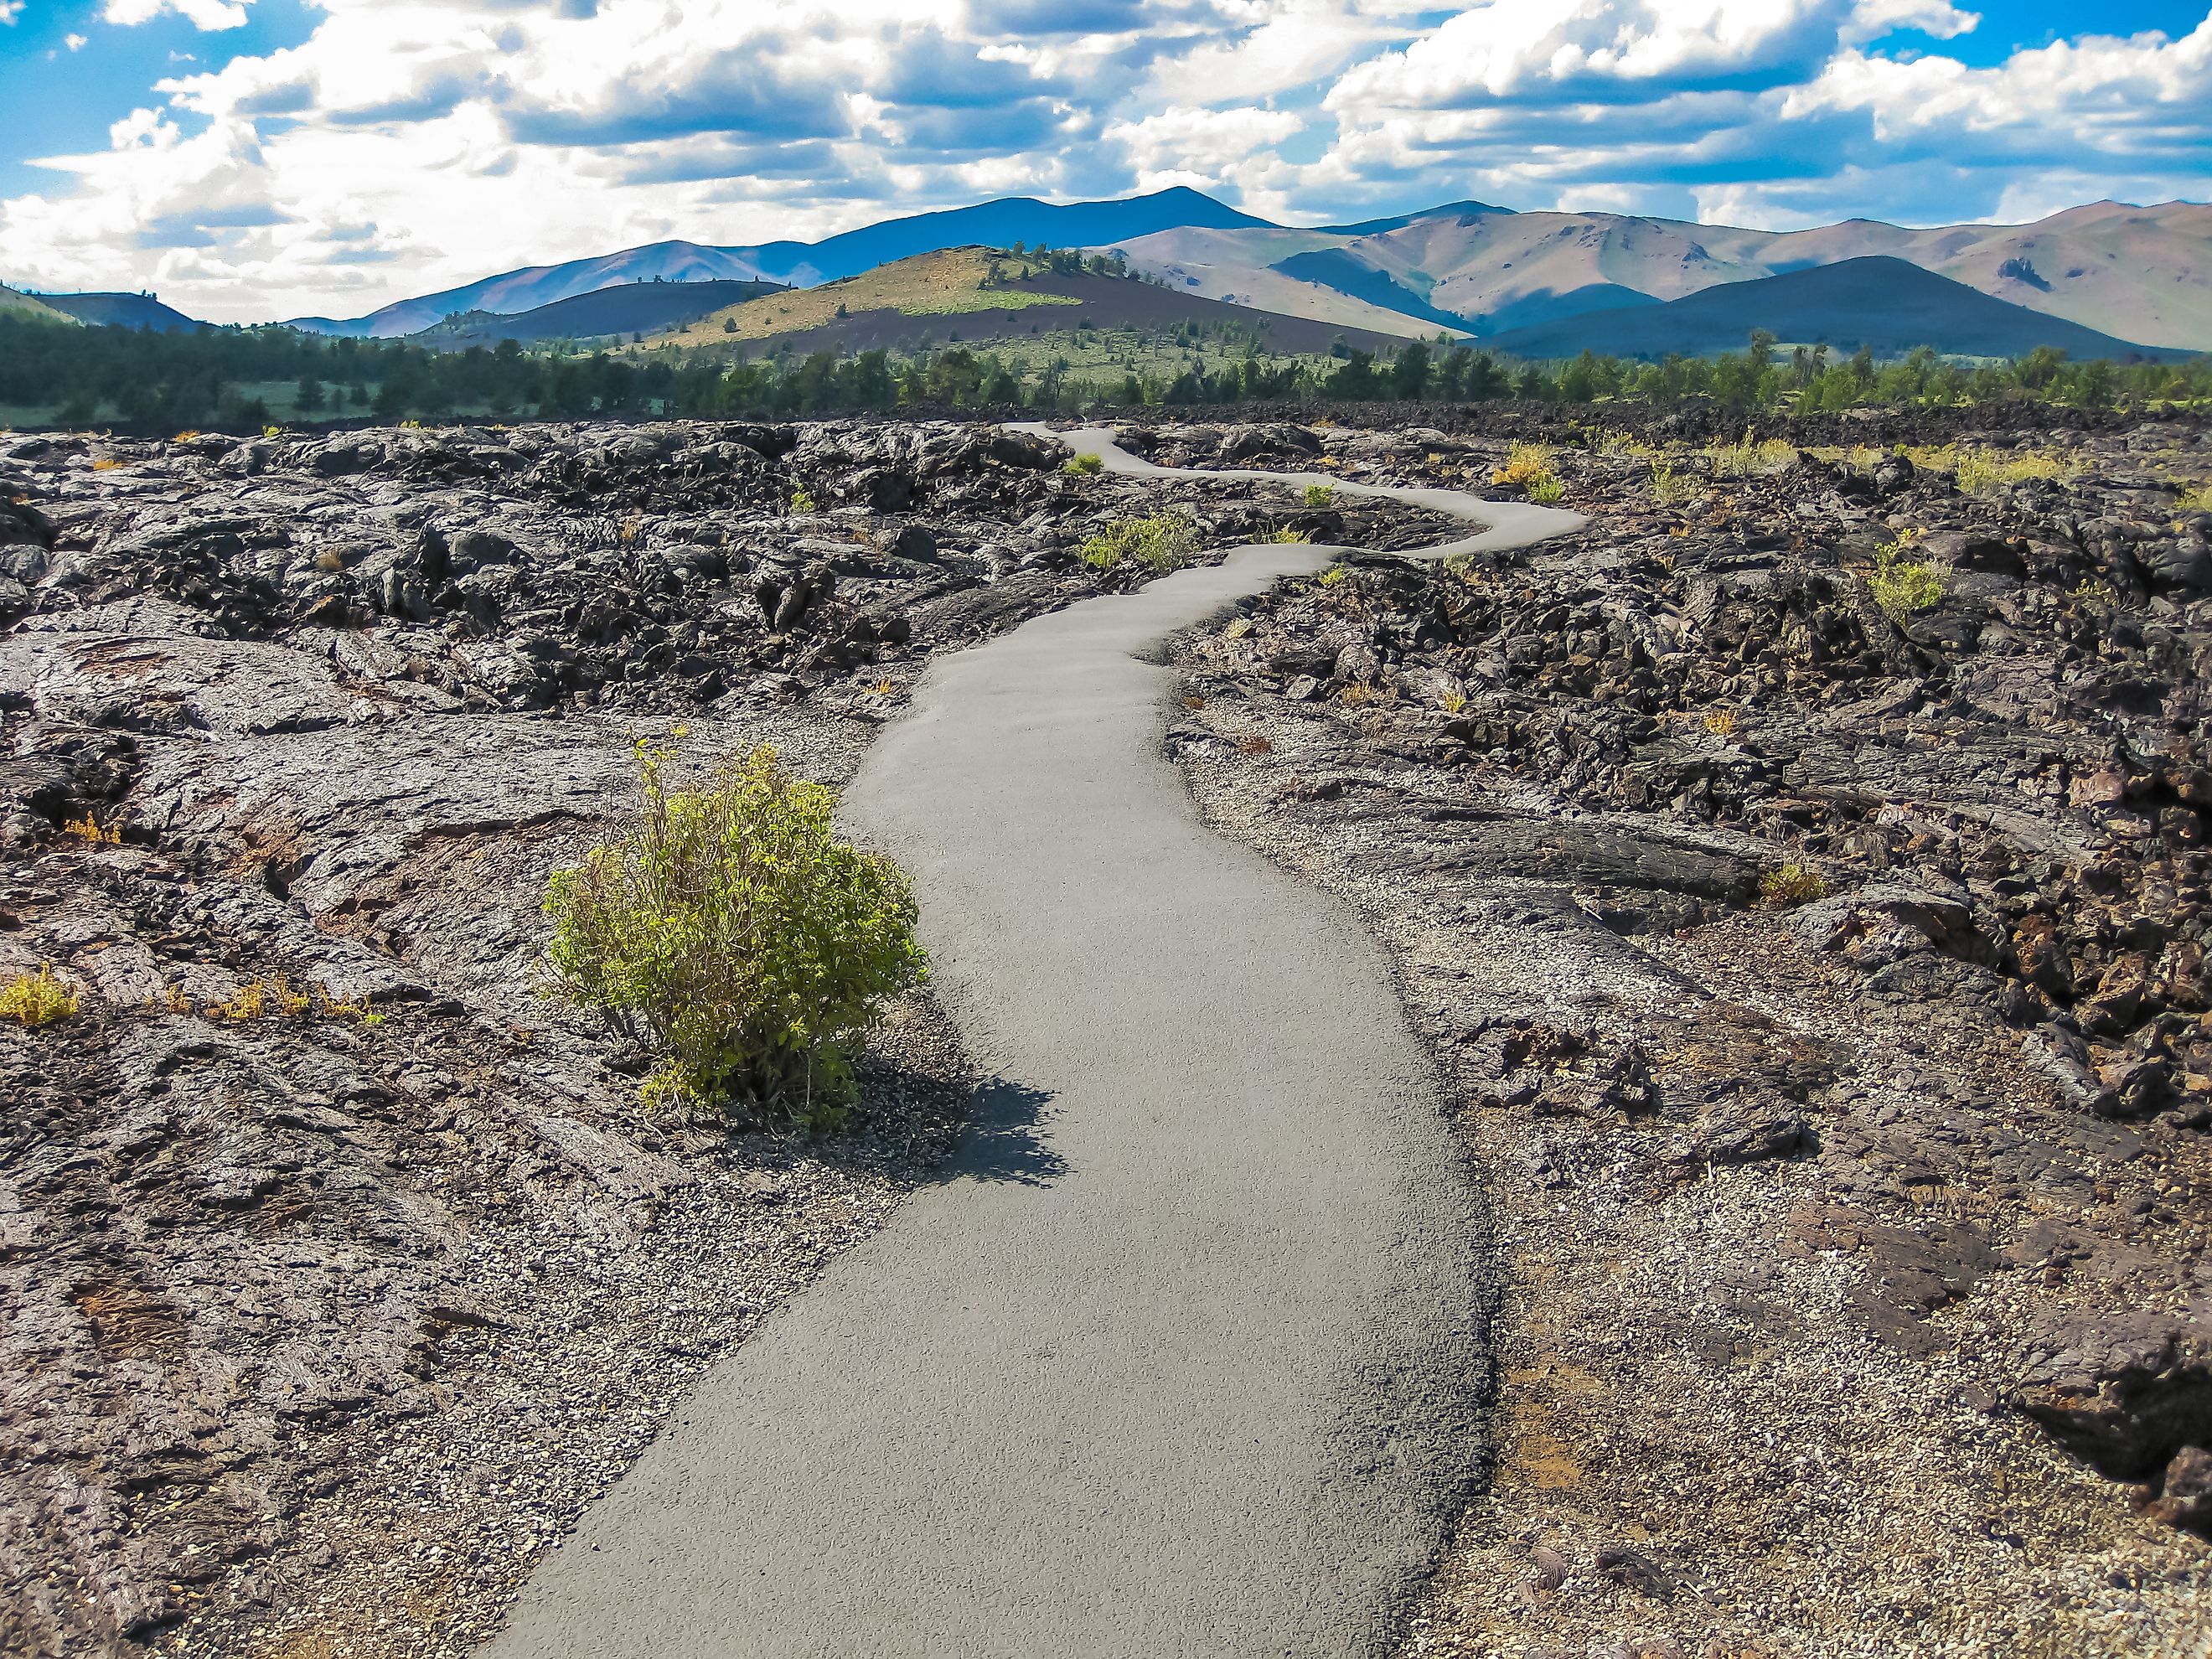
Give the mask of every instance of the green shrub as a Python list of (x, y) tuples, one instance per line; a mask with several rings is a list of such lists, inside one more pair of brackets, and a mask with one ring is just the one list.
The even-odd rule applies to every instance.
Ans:
[(808, 515), (817, 513), (818, 509), (817, 502), (805, 488), (802, 486), (794, 490), (790, 501), (790, 510), (793, 514)]
[(1311, 541), (1310, 532), (1285, 526), (1271, 527), (1255, 536), (1254, 542), (1261, 544), (1306, 544)]
[(1117, 520), (1082, 544), (1079, 555), (1085, 563), (1103, 570), (1114, 568), (1132, 558), (1157, 572), (1168, 572), (1178, 568), (1198, 550), (1199, 538), (1195, 523), (1180, 514), (1164, 513), (1147, 517)]
[(638, 744), (641, 798), (635, 823), (622, 839), (593, 848), (578, 867), (554, 873), (544, 905), (556, 927), (549, 951), (563, 994), (653, 1043), (663, 1060), (641, 1092), (648, 1104), (720, 1104), (828, 1128), (840, 1120), (856, 1091), (849, 1048), (875, 1022), (884, 1001), (925, 981), (927, 958), (914, 937), (915, 906), (905, 877), (890, 860), (836, 842), (830, 829), (836, 792), (790, 776), (768, 746), (717, 770), (698, 791), (668, 789), (661, 774), (671, 754)]
[(1911, 538), (1902, 537), (1877, 547), (1875, 568), (1869, 577), (1869, 586), (1877, 603), (1893, 620), (1931, 608), (1942, 601), (1945, 590), (1942, 576), (1929, 565), (1906, 557)]
[(55, 975), (50, 965), (42, 964), (34, 974), (19, 972), (0, 989), (0, 1017), (28, 1027), (46, 1025), (72, 1016), (79, 1011), (79, 998), (66, 981)]
[(1062, 471), (1070, 476), (1081, 477), (1097, 475), (1103, 470), (1103, 459), (1099, 454), (1089, 453), (1077, 453), (1063, 465)]
[(1310, 508), (1325, 508), (1333, 505), (1335, 499), (1335, 489), (1333, 485), (1322, 483), (1315, 483), (1305, 486), (1303, 497), (1304, 504)]
[(1831, 889), (1824, 877), (1816, 870), (1799, 863), (1789, 863), (1763, 874), (1760, 885), (1762, 899), (1771, 908), (1789, 908), (1816, 901), (1827, 896)]
[(1543, 504), (1552, 504), (1559, 501), (1564, 497), (1564, 484), (1557, 477), (1548, 475), (1533, 482), (1528, 485), (1527, 493), (1529, 501)]

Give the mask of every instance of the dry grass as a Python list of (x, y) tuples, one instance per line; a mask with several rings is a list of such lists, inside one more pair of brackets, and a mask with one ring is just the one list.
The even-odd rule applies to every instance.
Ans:
[(1954, 474), (1959, 489), (1968, 494), (1985, 493), (2012, 483), (2032, 479), (2064, 481), (2082, 471), (2081, 463), (2055, 450), (2001, 452), (1952, 445), (1930, 447), (1907, 447), (1904, 453), (1917, 466)]
[(1715, 476), (1737, 477), (1777, 475), (1795, 463), (1799, 453), (1793, 446), (1778, 437), (1756, 441), (1748, 430), (1736, 444), (1711, 447), (1705, 452)]

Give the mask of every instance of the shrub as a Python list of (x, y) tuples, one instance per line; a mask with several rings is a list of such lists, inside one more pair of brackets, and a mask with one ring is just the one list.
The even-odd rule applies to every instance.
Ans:
[(1103, 459), (1099, 454), (1089, 453), (1077, 453), (1063, 465), (1062, 471), (1070, 476), (1081, 477), (1097, 475), (1103, 470)]
[(1164, 513), (1147, 517), (1117, 520), (1083, 543), (1079, 555), (1085, 563), (1101, 570), (1110, 569), (1131, 558), (1162, 574), (1177, 568), (1198, 550), (1199, 540), (1195, 523), (1180, 514)]
[(1656, 459), (1651, 465), (1650, 485), (1655, 502), (1667, 506), (1677, 505), (1690, 499), (1697, 494), (1698, 485), (1694, 480), (1685, 478), (1679, 475), (1671, 462)]
[(1310, 508), (1327, 508), (1334, 504), (1336, 494), (1334, 486), (1328, 483), (1316, 483), (1306, 485), (1303, 493), (1304, 504)]
[(1827, 896), (1830, 886), (1819, 872), (1805, 865), (1792, 862), (1764, 873), (1760, 884), (1761, 896), (1765, 903), (1773, 908), (1790, 908)]
[(696, 792), (668, 788), (662, 770), (671, 754), (638, 744), (640, 802), (634, 823), (622, 838), (593, 848), (578, 867), (554, 873), (544, 904), (556, 926), (549, 952), (564, 995), (653, 1043), (663, 1060), (641, 1091), (647, 1104), (740, 1105), (764, 1116), (786, 1116), (814, 1128), (834, 1127), (857, 1091), (848, 1050), (878, 1019), (882, 1003), (926, 980), (926, 956), (915, 939), (915, 905), (906, 878), (890, 860), (836, 841), (830, 826), (836, 792), (790, 776), (768, 746), (719, 769)]
[(802, 486), (794, 490), (790, 500), (790, 510), (792, 514), (800, 515), (813, 514), (818, 511), (817, 502), (805, 488)]
[(1549, 446), (1540, 443), (1515, 441), (1510, 445), (1506, 464), (1492, 474), (1492, 483), (1528, 485), (1538, 479), (1551, 476), (1552, 451)]
[(119, 845), (122, 839), (120, 826), (103, 829), (88, 811), (81, 818), (66, 820), (62, 827), (65, 832), (92, 842), (110, 845)]
[(1722, 708), (1707, 711), (1702, 717), (1702, 724), (1706, 731), (1723, 738), (1733, 738), (1738, 727), (1738, 718), (1735, 709)]
[(1945, 589), (1942, 577), (1929, 566), (1905, 556), (1911, 542), (1907, 536), (1877, 547), (1875, 568), (1869, 577), (1869, 586), (1877, 603), (1893, 620), (1931, 608), (1942, 601)]
[(1310, 542), (1311, 537), (1309, 532), (1283, 526), (1272, 527), (1262, 532), (1254, 538), (1255, 544), (1306, 544)]
[(77, 1013), (80, 1000), (66, 982), (54, 975), (49, 964), (42, 964), (35, 974), (19, 973), (0, 990), (0, 1018), (8, 1018), (27, 1027), (44, 1026)]
[(1546, 444), (1516, 441), (1510, 444), (1506, 465), (1492, 474), (1493, 485), (1520, 485), (1529, 500), (1547, 504), (1559, 501), (1564, 496), (1564, 485), (1551, 469), (1553, 450)]
[(1334, 565), (1321, 573), (1318, 579), (1320, 586), (1331, 586), (1340, 584), (1347, 579), (1346, 568), (1341, 565)]

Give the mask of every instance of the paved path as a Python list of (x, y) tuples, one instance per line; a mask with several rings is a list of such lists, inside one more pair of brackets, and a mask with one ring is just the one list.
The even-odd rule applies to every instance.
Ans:
[[(917, 1195), (877, 1238), (845, 1256), (698, 1386), (685, 1411), (528, 1585), (494, 1659), (699, 1659), (700, 1656), (1096, 1656), (1366, 1655), (1384, 1650), (1476, 1467), (1486, 1291), (1473, 1206), (1424, 1054), (1406, 1027), (1383, 954), (1338, 903), (1204, 829), (1158, 743), (1171, 675), (1137, 654), (1281, 575), (1322, 568), (1329, 550), (1268, 545), (1046, 617), (932, 667), (908, 716), (883, 733), (846, 802), (850, 823), (898, 856), (915, 878), (940, 986), (976, 1054), (1005, 1078), (944, 1182)], [(1459, 546), (1498, 546), (1572, 526), (1573, 516), (1414, 490), (1413, 498), (1493, 526)], [(1097, 432), (1061, 434), (1121, 470), (1147, 471)]]

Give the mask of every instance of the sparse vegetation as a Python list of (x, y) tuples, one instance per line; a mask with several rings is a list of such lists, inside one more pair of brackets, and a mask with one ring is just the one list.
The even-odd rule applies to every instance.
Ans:
[(1671, 463), (1664, 459), (1654, 459), (1651, 464), (1650, 487), (1655, 502), (1663, 506), (1678, 505), (1692, 498), (1698, 492), (1698, 482), (1680, 476)]
[(1525, 488), (1540, 480), (1552, 477), (1551, 465), (1553, 453), (1550, 446), (1540, 443), (1516, 441), (1510, 443), (1505, 465), (1493, 472), (1492, 481), (1495, 485), (1518, 485)]
[(819, 510), (817, 502), (811, 494), (802, 486), (793, 491), (789, 501), (789, 510), (795, 515), (812, 515)]
[(1095, 476), (1103, 470), (1103, 458), (1097, 453), (1077, 453), (1063, 465), (1062, 471), (1069, 476), (1080, 477)]
[(80, 817), (65, 821), (63, 826), (64, 832), (94, 843), (111, 845), (120, 844), (122, 838), (119, 825), (103, 829), (88, 811)]
[(1347, 570), (1342, 564), (1332, 566), (1321, 573), (1318, 578), (1319, 584), (1323, 586), (1333, 586), (1347, 580)]
[(257, 976), (246, 982), (228, 1000), (207, 1005), (204, 1012), (209, 1017), (240, 1022), (269, 1018), (289, 1019), (299, 1018), (307, 1013), (313, 1000), (309, 994), (294, 989), (287, 975), (280, 972), (272, 979)]
[(1308, 508), (1327, 508), (1334, 505), (1336, 494), (1335, 486), (1328, 483), (1316, 483), (1306, 485), (1303, 493), (1303, 502)]
[(1520, 486), (1529, 501), (1549, 505), (1564, 498), (1564, 484), (1551, 468), (1553, 452), (1548, 444), (1518, 441), (1510, 444), (1505, 465), (1491, 475), (1493, 485)]
[(1785, 908), (1807, 903), (1827, 896), (1831, 888), (1819, 871), (1801, 863), (1789, 862), (1764, 873), (1759, 885), (1763, 902), (1771, 908)]
[(0, 989), (0, 1017), (29, 1028), (46, 1025), (75, 1015), (81, 1007), (77, 994), (67, 982), (55, 975), (50, 964), (41, 964), (35, 973), (19, 972)]
[(1790, 443), (1776, 437), (1757, 441), (1748, 430), (1735, 445), (1716, 447), (1709, 453), (1717, 476), (1738, 477), (1776, 475), (1795, 464), (1799, 453)]
[(1952, 473), (1961, 492), (1980, 495), (2026, 479), (2063, 480), (2079, 471), (2079, 464), (2052, 449), (2007, 453), (1951, 445), (1905, 447), (1903, 452), (1915, 465)]
[(1163, 513), (1145, 517), (1117, 520), (1081, 544), (1080, 558), (1096, 569), (1110, 569), (1131, 559), (1160, 574), (1177, 568), (1199, 550), (1197, 526), (1191, 520), (1178, 514)]
[(1285, 526), (1278, 526), (1264, 530), (1253, 538), (1255, 544), (1307, 544), (1311, 541), (1310, 532)]
[(1738, 728), (1738, 715), (1733, 708), (1721, 708), (1706, 711), (1701, 717), (1701, 723), (1708, 732), (1725, 739), (1734, 737)]
[(1932, 567), (1908, 556), (1913, 536), (1907, 532), (1877, 547), (1875, 568), (1868, 577), (1869, 587), (1878, 605), (1894, 620), (1932, 608), (1942, 601), (1945, 590), (1942, 578)]
[(856, 1094), (851, 1048), (878, 1017), (884, 1003), (926, 978), (926, 957), (915, 939), (915, 905), (905, 877), (889, 860), (836, 841), (830, 827), (836, 792), (791, 776), (767, 746), (717, 769), (695, 790), (672, 788), (663, 776), (673, 754), (638, 744), (639, 800), (624, 832), (553, 877), (544, 904), (556, 926), (549, 951), (562, 994), (652, 1043), (662, 1060), (641, 1091), (648, 1106), (738, 1108), (823, 1129), (838, 1124)]

